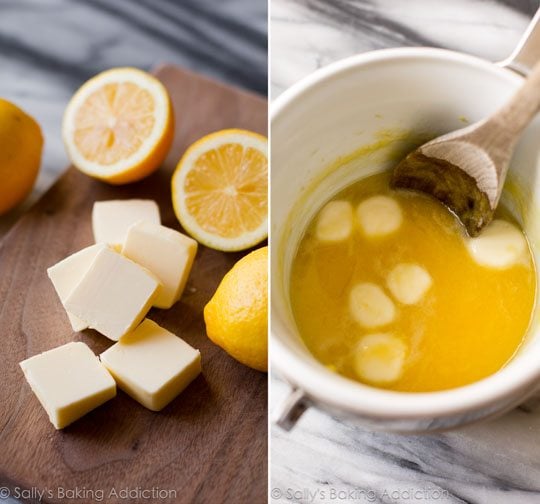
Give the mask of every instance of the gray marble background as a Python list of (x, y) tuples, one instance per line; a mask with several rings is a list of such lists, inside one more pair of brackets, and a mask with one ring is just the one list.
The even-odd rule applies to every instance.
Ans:
[(15, 103), (37, 119), (45, 135), (45, 148), (42, 169), (34, 191), (26, 203), (8, 215), (0, 216), (0, 238), (19, 215), (53, 183), (68, 165), (60, 135), (63, 111), (74, 91), (87, 79), (100, 71), (117, 66), (133, 66), (148, 69), (162, 62), (176, 63), (214, 78), (263, 94), (267, 94), (267, 0), (0, 0), (0, 96)]
[[(404, 436), (370, 432), (316, 410), (308, 410), (289, 434), (274, 426), (271, 430), (271, 498), (273, 502), (322, 503), (416, 503), (420, 502), (494, 504), (540, 504), (540, 399), (535, 399), (499, 419), (450, 433), (421, 436)], [(378, 48), (412, 45), (443, 47), (468, 52), (497, 62), (509, 55), (540, 3), (536, 0), (272, 0), (271, 21), (271, 93), (274, 98), (285, 89), (314, 70), (340, 58)], [(276, 377), (271, 378), (271, 412), (285, 398), (289, 388)]]

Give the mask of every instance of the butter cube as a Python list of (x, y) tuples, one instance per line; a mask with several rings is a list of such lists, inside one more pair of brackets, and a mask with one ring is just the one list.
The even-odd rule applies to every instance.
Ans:
[(66, 300), (65, 306), (68, 311), (86, 322), (88, 326), (100, 332), (115, 342), (136, 327), (144, 317), (153, 304), (159, 283), (153, 275), (142, 267), (109, 248), (106, 247), (99, 252), (80, 282)]
[(129, 230), (122, 250), (122, 254), (144, 267), (154, 274), (161, 284), (153, 305), (160, 308), (169, 308), (180, 299), (188, 279), (197, 250), (197, 242), (179, 232), (161, 225), (148, 222), (141, 221), (132, 226)]
[[(89, 268), (99, 251), (106, 246), (102, 244), (98, 244), (86, 248), (71, 255), (48, 269), (47, 273), (62, 303), (65, 308), (65, 301), (80, 281)], [(74, 331), (81, 331), (88, 328), (88, 324), (76, 316), (68, 312), (68, 317)]]
[(158, 411), (162, 409), (187, 387), (198, 375), (201, 371), (201, 363), (200, 352), (189, 345), (181, 339), (149, 319), (145, 319), (139, 327), (101, 354), (101, 361), (114, 377), (121, 389), (144, 406), (153, 411)]
[(120, 249), (124, 242), (128, 229), (135, 223), (141, 220), (160, 224), (160, 217), (159, 208), (155, 201), (151, 200), (133, 199), (129, 200), (115, 200), (94, 202), (92, 217), (93, 232), (96, 243), (105, 243)]
[(90, 411), (101, 405), (116, 395), (116, 383), (109, 373), (86, 344), (79, 342), (72, 342), (22, 361), (20, 365), (31, 388), (46, 411), (50, 420), (56, 429), (61, 429), (75, 421)]

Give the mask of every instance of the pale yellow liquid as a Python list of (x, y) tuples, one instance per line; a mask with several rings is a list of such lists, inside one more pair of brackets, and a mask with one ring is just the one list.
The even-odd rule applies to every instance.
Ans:
[(315, 236), (316, 215), (301, 241), (292, 268), (290, 291), (293, 311), (300, 334), (315, 357), (334, 371), (355, 380), (361, 381), (354, 370), (354, 353), (360, 339), (370, 333), (353, 320), (349, 312), (349, 292), (354, 285), (361, 282), (373, 282), (384, 287), (387, 274), (397, 264), (403, 262), (418, 263), (428, 270), (434, 282), (430, 289), (418, 305), (398, 306), (397, 318), (386, 328), (406, 343), (408, 349), (402, 374), (398, 380), (383, 387), (395, 390), (416, 392), (444, 390), (472, 383), (496, 372), (510, 360), (522, 342), (529, 326), (535, 300), (536, 278), (533, 261), (530, 251), (523, 263), (501, 270), (482, 267), (472, 260), (464, 241), (464, 231), (454, 215), (436, 201), (416, 193), (388, 189), (389, 174), (378, 174), (359, 181), (332, 199), (349, 200), (355, 207), (368, 196), (388, 195), (398, 200), (403, 212), (403, 223), (397, 232), (383, 238), (368, 239), (356, 229), (349, 240), (336, 244), (322, 244)]

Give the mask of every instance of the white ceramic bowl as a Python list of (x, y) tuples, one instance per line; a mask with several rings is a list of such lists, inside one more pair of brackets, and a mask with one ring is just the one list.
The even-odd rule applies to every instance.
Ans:
[[(329, 371), (310, 354), (298, 334), (291, 311), (288, 290), (290, 265), (300, 238), (313, 213), (339, 189), (364, 176), (391, 167), (404, 148), (401, 132), (428, 132), (434, 136), (462, 127), (464, 118), (472, 123), (494, 112), (522, 82), (522, 77), (510, 70), (471, 56), (437, 49), (408, 48), (377, 51), (342, 60), (313, 74), (288, 90), (273, 103), (271, 125), (271, 265), (272, 269), (271, 324), (271, 359), (273, 368), (292, 385), (295, 392), (281, 413), (280, 424), (289, 428), (304, 407), (313, 405), (339, 415), (351, 417), (376, 429), (411, 432), (450, 428), (501, 413), (516, 405), (534, 391), (540, 382), (540, 332), (534, 319), (525, 344), (509, 364), (492, 376), (470, 385), (446, 391), (429, 393), (402, 393), (373, 388), (347, 379)], [(540, 205), (540, 184), (537, 172), (540, 149), (540, 122), (538, 118), (525, 132), (517, 148), (511, 165), (510, 180), (519, 190), (503, 196), (528, 234), (537, 263), (540, 252), (540, 229), (536, 212)], [(372, 144), (386, 135), (383, 147), (333, 170), (327, 167), (363, 146)], [(488, 303), (490, 293), (479, 293)]]

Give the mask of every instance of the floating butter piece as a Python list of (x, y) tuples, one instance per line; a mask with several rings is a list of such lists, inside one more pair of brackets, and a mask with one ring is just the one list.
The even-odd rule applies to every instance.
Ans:
[(387, 285), (393, 296), (399, 301), (404, 304), (411, 305), (419, 302), (430, 288), (432, 284), (432, 279), (429, 273), (422, 267), (416, 264), (410, 263), (403, 263), (397, 265), (389, 274), (387, 278)]
[[(92, 263), (99, 251), (103, 249), (107, 245), (97, 244), (81, 250), (71, 255), (48, 269), (47, 273), (52, 282), (59, 297), (65, 308), (65, 301), (80, 281)], [(81, 331), (88, 328), (88, 324), (84, 321), (72, 314), (67, 312), (71, 324), (74, 331)]]
[(319, 214), (316, 227), (316, 236), (320, 241), (329, 242), (337, 242), (345, 240), (351, 235), (353, 224), (353, 209), (351, 204), (346, 201), (331, 201), (323, 207)]
[(94, 203), (92, 214), (92, 222), (94, 238), (96, 243), (105, 243), (117, 248), (123, 245), (128, 229), (137, 222), (142, 220), (158, 224), (160, 224), (160, 215), (158, 205), (152, 200), (132, 199), (130, 200), (121, 200), (99, 201)]
[(372, 283), (361, 283), (352, 288), (350, 295), (349, 304), (351, 314), (354, 319), (363, 326), (367, 328), (372, 328), (388, 324), (394, 320), (395, 316), (395, 307), (393, 302), (383, 291), (380, 287)]
[(144, 406), (153, 411), (158, 411), (162, 409), (187, 387), (192, 380), (201, 372), (201, 363), (200, 352), (189, 345), (181, 339), (149, 319), (145, 319), (134, 331), (127, 335), (120, 341), (101, 354), (101, 361), (111, 373), (121, 389)]
[(180, 299), (188, 279), (197, 250), (197, 242), (190, 238), (176, 231), (157, 224), (142, 221), (133, 225), (129, 230), (122, 250), (122, 254), (149, 270), (161, 282), (153, 305), (161, 308), (169, 308)]
[(72, 342), (25, 360), (20, 363), (26, 379), (34, 393), (46, 411), (50, 420), (56, 429), (62, 429), (84, 415), (112, 398), (116, 395), (116, 385), (113, 378), (86, 344), (79, 342)]
[(106, 247), (99, 252), (80, 282), (64, 303), (68, 311), (86, 322), (88, 326), (97, 330), (112, 340), (116, 341), (136, 327), (145, 316), (153, 303), (159, 284), (156, 278), (150, 272), (110, 248)]
[(402, 220), (402, 213), (400, 205), (391, 197), (383, 196), (373, 196), (360, 203), (357, 208), (357, 216), (362, 229), (367, 236), (374, 237), (384, 236), (396, 231), (401, 226)]
[(362, 338), (358, 346), (357, 352), (354, 357), (354, 368), (359, 377), (365, 381), (375, 383), (389, 383), (398, 379), (402, 372), (406, 351), (406, 346), (401, 340), (389, 334), (380, 333), (368, 335)]
[(499, 220), (494, 220), (488, 224), (478, 237), (467, 239), (468, 248), (472, 257), (479, 265), (495, 268), (502, 269), (510, 267), (521, 261), (527, 248), (527, 242), (525, 237), (521, 230), (507, 221)]

